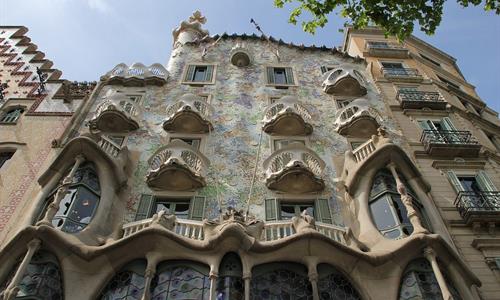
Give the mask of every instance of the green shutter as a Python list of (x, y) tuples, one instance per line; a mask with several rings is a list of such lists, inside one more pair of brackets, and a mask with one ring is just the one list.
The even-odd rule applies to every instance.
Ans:
[(285, 68), (286, 78), (287, 84), (293, 85), (294, 83), (293, 72), (291, 67), (287, 67)]
[(328, 72), (328, 70), (326, 66), (321, 66), (321, 71), (323, 75), (325, 73)]
[(316, 220), (325, 223), (332, 224), (332, 219), (331, 212), (329, 206), (328, 199), (317, 199), (316, 202)]
[(275, 80), (274, 79), (274, 68), (272, 67), (267, 67), (267, 80), (268, 84), (274, 84)]
[(266, 221), (272, 221), (277, 220), (277, 200), (274, 198), (270, 198), (272, 199), (265, 199), (265, 205)]
[(149, 212), (150, 212), (154, 197), (151, 195), (146, 194), (142, 194), (141, 197), (138, 208), (136, 212), (135, 219), (136, 221), (148, 218), (149, 216)]
[(196, 65), (189, 65), (188, 67), (184, 81), (189, 82), (193, 81), (193, 79)]
[(453, 187), (456, 192), (459, 193), (463, 191), (465, 191), (460, 181), (454, 172), (450, 170), (446, 172), (449, 180)]
[(456, 130), (456, 129), (451, 121), (451, 119), (447, 117), (443, 117), (441, 121), (441, 124), (445, 130), (452, 131)]
[(202, 221), (204, 217), (205, 208), (206, 198), (201, 196), (196, 196), (191, 200), (190, 215), (190, 219), (195, 220)]
[(208, 82), (212, 82), (213, 71), (214, 67), (213, 65), (207, 65), (206, 68), (207, 66), (205, 77), (205, 81)]
[(493, 183), (490, 179), (489, 177), (484, 170), (480, 170), (476, 176), (476, 180), (478, 183), (482, 191), (487, 191), (489, 192), (498, 191)]

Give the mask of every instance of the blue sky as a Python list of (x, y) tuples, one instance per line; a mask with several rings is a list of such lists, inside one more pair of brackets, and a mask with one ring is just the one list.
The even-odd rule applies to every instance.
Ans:
[[(98, 80), (100, 76), (122, 61), (126, 63), (141, 62), (147, 65), (155, 62), (166, 63), (170, 53), (172, 41), (171, 30), (198, 8), (209, 19), (205, 25), (212, 35), (225, 32), (232, 33), (254, 33), (255, 29), (249, 21), (252, 17), (260, 24), (265, 33), (289, 42), (333, 46), (339, 46), (342, 42), (342, 34), (337, 31), (342, 27), (343, 21), (340, 17), (332, 14), (329, 24), (313, 36), (302, 31), (300, 26), (294, 26), (287, 22), (291, 6), (281, 9), (275, 8), (272, 0), (255, 0), (249, 1), (237, 0), (167, 0), (161, 1), (141, 0), (0, 0), (0, 25), (23, 25), (29, 28), (28, 35), (54, 63), (54, 67), (63, 71), (63, 77), (70, 80)], [(430, 37), (417, 31), (414, 34), (458, 59), (458, 63), (467, 80), (476, 86), (478, 94), (496, 111), (500, 111), (500, 57), (500, 16), (484, 12), (481, 7), (462, 9), (453, 1), (447, 1), (442, 23), (435, 35)]]

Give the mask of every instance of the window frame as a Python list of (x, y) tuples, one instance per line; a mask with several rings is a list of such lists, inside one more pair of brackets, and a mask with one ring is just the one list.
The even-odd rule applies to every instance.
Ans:
[(167, 143), (171, 143), (173, 140), (178, 139), (182, 140), (185, 139), (199, 140), (199, 145), (197, 151), (201, 152), (199, 153), (204, 153), (205, 149), (207, 136), (204, 134), (191, 134), (173, 133), (169, 133), (167, 137)]
[[(11, 161), (14, 156), (16, 151), (14, 150), (2, 150), (4, 149), (0, 150), (0, 170), (5, 169), (9, 166)], [(10, 156), (9, 157), (5, 159), (8, 155), (4, 155), (6, 154), (10, 154)]]
[[(0, 121), (0, 125), (16, 125), (20, 120), (26, 110), (26, 107), (17, 105), (15, 106), (11, 106), (7, 107), (1, 111)], [(20, 111), (15, 118), (16, 119), (11, 120), (6, 120), (8, 115), (16, 111)], [(12, 117), (9, 117), (9, 119), (12, 119)]]
[[(265, 68), (265, 75), (264, 73), (265, 78), (266, 86), (270, 87), (281, 88), (295, 87), (299, 85), (297, 84), (298, 78), (295, 71), (293, 67), (288, 65), (266, 65)], [(274, 77), (274, 69), (279, 68), (281, 68), (285, 70), (285, 78), (287, 81), (286, 83), (274, 83), (275, 79), (273, 78), (273, 82), (270, 81), (269, 74), (269, 68), (273, 68), (273, 77)], [(290, 70), (293, 81), (292, 85), (288, 82), (287, 70)]]
[[(172, 203), (176, 202), (181, 203), (188, 202), (189, 206), (188, 210), (188, 214), (186, 220), (202, 221), (205, 217), (207, 209), (207, 197), (199, 195), (195, 195), (192, 193), (173, 193), (170, 192), (166, 193), (144, 194), (140, 195), (136, 212), (135, 213), (134, 220), (137, 221), (152, 218), (155, 213), (156, 215), (156, 204), (163, 201), (169, 203), (169, 198)], [(198, 199), (202, 199), (203, 206), (201, 212), (201, 216), (195, 216), (194, 209)]]
[(285, 140), (289, 140), (304, 141), (304, 144), (306, 148), (309, 148), (309, 140), (308, 136), (270, 136), (270, 147), (272, 152), (278, 151), (280, 149), (276, 149), (276, 141)]
[[(217, 64), (213, 63), (195, 62), (197, 63), (188, 63), (184, 68), (181, 79), (181, 84), (191, 85), (196, 86), (211, 85), (215, 84), (218, 66)], [(212, 66), (212, 71), (211, 80), (209, 81), (202, 81), (186, 80), (187, 75), (189, 71), (190, 66), (194, 66), (195, 71), (197, 67), (205, 67)]]

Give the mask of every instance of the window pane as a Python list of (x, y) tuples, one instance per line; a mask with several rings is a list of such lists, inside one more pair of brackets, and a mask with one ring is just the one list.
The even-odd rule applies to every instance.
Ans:
[(465, 191), (472, 192), (480, 192), (481, 190), (481, 189), (477, 183), (475, 178), (473, 177), (458, 177), (460, 182), (462, 185)]
[(399, 69), (404, 68), (402, 64), (403, 63), (393, 62), (382, 62), (382, 66), (385, 68)]
[(170, 214), (170, 203), (161, 202), (157, 202), (159, 203), (156, 203), (156, 206), (155, 213), (161, 212), (159, 211), (163, 210), (168, 214)]
[(193, 81), (197, 82), (201, 82), (206, 81), (207, 66), (196, 66), (193, 78)]
[(375, 201), (370, 204), (372, 215), (378, 229), (382, 230), (394, 227), (399, 223), (395, 219), (394, 215), (392, 213), (390, 205), (386, 197), (382, 197)]
[(189, 209), (189, 203), (175, 203), (175, 212), (174, 212), (177, 218), (186, 219), (188, 219)]
[(274, 82), (277, 84), (287, 84), (286, 77), (286, 72), (284, 68), (274, 68)]
[(310, 205), (300, 205), (299, 208), (299, 212), (301, 213), (305, 210), (307, 211), (308, 215), (312, 216), (313, 218), (315, 215), (314, 206)]
[(281, 205), (281, 207), (280, 216), (282, 220), (285, 220), (293, 218), (295, 215), (295, 206), (293, 205)]

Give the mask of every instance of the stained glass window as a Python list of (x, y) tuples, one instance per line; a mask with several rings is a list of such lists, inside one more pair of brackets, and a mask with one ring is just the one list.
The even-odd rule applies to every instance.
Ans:
[(323, 264), (318, 266), (318, 275), (319, 273), (318, 286), (319, 296), (321, 300), (359, 300), (361, 299), (357, 291), (345, 277), (345, 276), (329, 265)]
[(151, 300), (176, 299), (189, 299), (208, 300), (210, 292), (210, 280), (208, 276), (209, 272), (209, 268), (206, 266), (190, 262), (164, 262), (158, 266), (156, 275), (153, 280), (151, 288)]
[[(403, 274), (400, 287), (399, 300), (417, 299), (434, 300), (443, 300), (440, 288), (431, 266), (429, 262), (424, 258), (420, 258), (409, 263)], [(453, 297), (454, 300), (460, 300), (461, 298), (458, 293), (458, 292), (445, 276), (448, 288)]]
[[(18, 286), (19, 290), (15, 299), (26, 299), (49, 300), (54, 300), (63, 299), (62, 280), (58, 262), (55, 256), (45, 251), (38, 251), (32, 258)], [(11, 273), (8, 279), (0, 290), (0, 294), (7, 287), (14, 276), (17, 269), (17, 266)]]
[(142, 260), (137, 260), (128, 264), (118, 273), (113, 277), (104, 290), (101, 295), (101, 300), (113, 300), (124, 299), (128, 300), (141, 299), (144, 292), (145, 281), (144, 276), (144, 272), (146, 268), (146, 262)]
[(219, 268), (219, 276), (217, 280), (216, 293), (216, 300), (244, 300), (244, 283), (242, 279), (242, 265), (238, 255), (234, 253), (228, 253), (223, 258)]
[(272, 263), (255, 267), (252, 272), (253, 274), (251, 283), (250, 298), (254, 300), (313, 300), (312, 288), (307, 275), (307, 269), (301, 265), (293, 263)]

